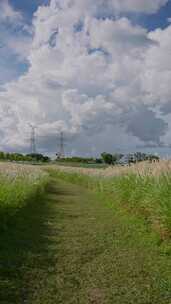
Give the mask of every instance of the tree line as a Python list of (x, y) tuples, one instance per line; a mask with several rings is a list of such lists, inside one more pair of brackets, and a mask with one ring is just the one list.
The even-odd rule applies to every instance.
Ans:
[[(100, 158), (94, 158), (76, 157), (78, 156), (72, 157), (59, 158), (55, 160), (59, 162), (69, 163), (95, 164), (101, 164), (114, 165), (121, 164), (121, 165), (134, 163), (144, 161), (158, 161), (159, 157), (153, 154), (147, 154), (139, 152), (134, 153), (130, 154), (125, 154), (127, 155), (117, 153), (113, 154), (107, 153), (108, 152), (103, 152)], [(0, 152), (0, 160), (6, 161), (27, 162), (48, 162), (52, 160), (49, 157), (42, 154), (37, 153), (33, 154), (26, 154), (26, 155), (19, 153), (12, 153)]]
[(75, 163), (92, 164), (96, 163), (97, 164), (106, 164), (111, 165), (124, 164), (128, 164), (145, 161), (159, 161), (159, 157), (153, 154), (147, 154), (140, 152), (131, 153), (127, 154), (120, 154), (118, 153), (112, 154), (105, 152), (103, 152), (100, 158), (93, 158), (75, 157), (57, 158), (58, 163), (59, 162), (66, 163)]
[(120, 164), (130, 164), (144, 161), (148, 161), (152, 162), (155, 161), (159, 161), (159, 156), (152, 154), (148, 154), (140, 152), (130, 153), (125, 155), (123, 154), (117, 154), (119, 153), (112, 154), (104, 152), (104, 153), (101, 154), (101, 157), (104, 163), (111, 165)]
[(20, 153), (12, 153), (0, 152), (0, 160), (7, 161), (26, 162), (30, 162), (34, 161), (39, 162), (46, 162), (50, 161), (50, 158), (41, 154), (36, 153), (34, 154), (28, 154), (24, 155)]

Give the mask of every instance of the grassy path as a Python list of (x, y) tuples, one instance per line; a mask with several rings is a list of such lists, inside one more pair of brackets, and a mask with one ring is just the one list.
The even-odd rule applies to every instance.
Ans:
[(34, 202), (25, 208), (15, 221), (15, 225), (8, 234), (1, 235), (0, 262), (0, 303), (5, 304), (105, 304), (171, 304), (171, 277), (170, 273), (171, 265), (170, 257), (161, 254), (158, 244), (149, 233), (143, 223), (130, 218), (125, 220), (106, 205), (101, 198), (81, 187), (55, 179), (52, 183), (45, 201)]

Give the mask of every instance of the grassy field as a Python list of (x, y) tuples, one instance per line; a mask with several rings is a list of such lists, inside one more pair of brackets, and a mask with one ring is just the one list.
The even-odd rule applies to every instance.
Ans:
[(101, 165), (97, 165), (97, 168), (90, 167), (86, 168), (79, 165), (75, 167), (73, 166), (65, 166), (62, 164), (58, 166), (58, 163), (54, 164), (50, 167), (63, 172), (70, 173), (78, 173), (82, 175), (94, 176), (99, 177), (104, 177), (104, 178), (120, 176), (131, 174), (134, 174), (142, 177), (147, 176), (154, 176), (156, 177), (161, 175), (162, 174), (167, 175), (171, 173), (171, 161), (167, 160), (161, 160), (163, 161), (155, 162), (142, 162), (130, 165), (122, 166), (117, 165), (115, 166), (107, 166), (105, 165), (101, 167)]
[(115, 203), (114, 208), (116, 207), (116, 201), (120, 208), (124, 208), (127, 212), (135, 214), (143, 219), (149, 227), (158, 233), (163, 243), (166, 239), (167, 246), (171, 238), (171, 171), (170, 162), (162, 162), (160, 163), (155, 163), (151, 164), (147, 163), (135, 165), (130, 167), (115, 167), (102, 170), (91, 170), (80, 168), (67, 168), (58, 169), (57, 173), (59, 177), (64, 179), (73, 183), (79, 184), (97, 192), (100, 192), (113, 198)]
[(5, 225), (1, 223), (0, 244), (0, 303), (7, 304), (50, 304), (54, 303), (63, 304), (171, 304), (171, 249), (170, 234), (171, 228), (170, 187), (171, 181), (170, 164), (162, 163), (160, 164), (143, 164), (129, 168), (109, 168), (100, 170), (80, 168), (45, 168), (44, 170), (30, 166), (1, 167), (1, 192), (7, 195), (2, 194), (1, 206), (10, 206), (6, 217), (2, 211), (1, 215), (5, 220)]
[(55, 163), (59, 166), (68, 167), (78, 168), (99, 169), (103, 169), (108, 167), (108, 165), (102, 163), (102, 164), (91, 163), (87, 164), (89, 163), (73, 162), (66, 162), (58, 161)]
[(44, 172), (37, 168), (30, 166), (26, 166), (7, 163), (1, 163), (0, 166), (0, 230), (8, 229), (8, 224), (13, 217), (15, 217), (16, 213), (20, 211), (27, 203), (38, 195), (42, 190), (43, 192), (48, 177), (47, 173)]

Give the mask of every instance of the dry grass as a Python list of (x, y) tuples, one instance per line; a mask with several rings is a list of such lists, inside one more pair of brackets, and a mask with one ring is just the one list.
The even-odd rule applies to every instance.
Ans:
[(73, 167), (59, 166), (53, 166), (60, 171), (63, 171), (67, 173), (77, 173), (91, 176), (104, 177), (110, 177), (126, 175), (131, 174), (135, 174), (141, 176), (159, 176), (162, 174), (168, 175), (167, 174), (171, 173), (171, 161), (167, 160), (162, 160), (162, 161), (150, 163), (151, 162), (143, 162), (131, 165), (132, 166), (113, 166), (106, 168), (102, 169), (86, 168)]
[(5, 178), (10, 180), (14, 180), (17, 178), (25, 178), (34, 181), (46, 174), (46, 173), (41, 170), (41, 168), (32, 166), (33, 165), (24, 165), (12, 163), (0, 163), (0, 179)]

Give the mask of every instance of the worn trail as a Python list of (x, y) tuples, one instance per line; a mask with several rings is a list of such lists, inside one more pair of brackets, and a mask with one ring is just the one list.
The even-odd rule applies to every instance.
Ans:
[[(73, 185), (58, 179), (53, 179), (45, 202), (40, 202), (24, 209), (22, 218), (18, 219), (17, 226), (18, 236), (12, 240), (13, 232), (8, 235), (8, 241), (2, 251), (0, 248), (0, 257), (4, 259), (6, 266), (1, 266), (0, 282), (3, 292), (0, 297), (0, 303), (7, 304), (17, 303), (40, 304), (121, 304), (171, 304), (171, 298), (169, 282), (169, 273), (165, 270), (170, 266), (169, 257), (167, 266), (165, 257), (161, 256), (156, 246), (143, 245), (142, 234), (146, 232), (148, 237), (148, 231), (144, 232), (142, 224), (125, 221), (116, 214), (114, 210), (109, 208), (103, 200), (96, 195), (79, 186)], [(3, 254), (8, 246), (10, 254)]]

